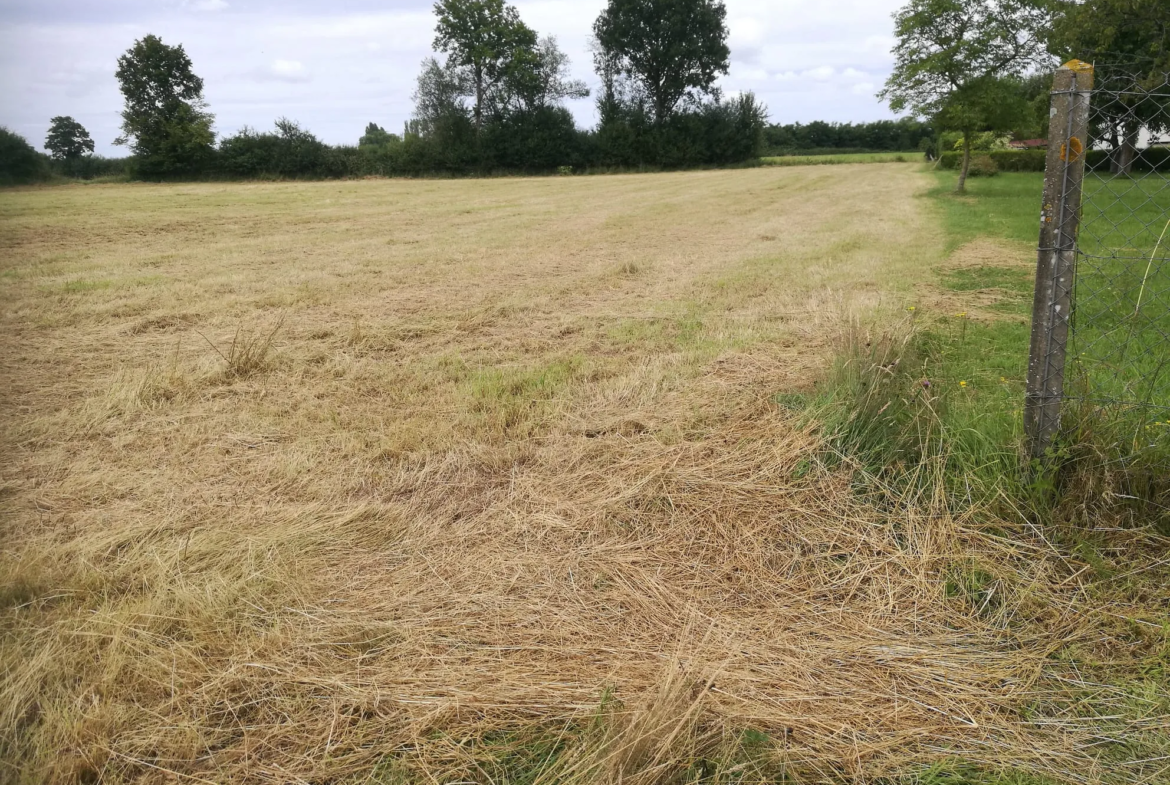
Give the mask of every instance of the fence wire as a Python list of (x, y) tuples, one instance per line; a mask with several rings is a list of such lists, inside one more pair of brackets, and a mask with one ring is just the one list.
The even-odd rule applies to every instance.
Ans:
[[(1098, 65), (1090, 103), (1079, 233), (1077, 237), (1065, 397), (1132, 410), (1152, 426), (1170, 427), (1170, 74), (1136, 75), (1123, 70)], [(1070, 150), (1077, 140), (1065, 139)]]

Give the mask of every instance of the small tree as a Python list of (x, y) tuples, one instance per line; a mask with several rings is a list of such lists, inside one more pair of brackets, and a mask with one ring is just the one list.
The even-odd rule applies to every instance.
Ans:
[[(941, 127), (961, 131), (964, 139), (964, 154), (957, 190), (963, 193), (970, 165), (971, 138), (977, 131), (992, 130), (1007, 113), (1000, 103), (1014, 94), (1006, 88), (1005, 78), (1021, 75), (1044, 58), (1043, 40), (1048, 18), (1044, 0), (912, 0), (895, 15), (895, 67), (880, 95), (897, 112), (908, 110), (917, 117), (935, 119)], [(1021, 102), (1013, 100), (1016, 112)]]
[(614, 100), (619, 91), (614, 82), (618, 76), (635, 81), (634, 92), (644, 95), (652, 110), (655, 123), (660, 125), (668, 119), (687, 94), (711, 94), (717, 77), (728, 72), (730, 51), (727, 43), (726, 10), (722, 0), (611, 0), (593, 25), (596, 44), (595, 62), (606, 88), (601, 101)]
[(56, 161), (74, 161), (94, 152), (95, 145), (87, 130), (73, 118), (68, 116), (60, 116), (52, 118), (49, 132), (46, 139), (45, 147)]
[(434, 7), (438, 19), (434, 49), (448, 55), (448, 70), (459, 67), (465, 68), (474, 90), (473, 116), (477, 133), (481, 129), (489, 91), (505, 77), (516, 59), (521, 56), (533, 56), (537, 43), (536, 33), (521, 21), (517, 9), (501, 0), (439, 0)]
[(360, 139), (358, 144), (359, 148), (370, 147), (377, 147), (400, 141), (399, 137), (393, 134), (388, 132), (383, 128), (375, 123), (371, 122), (367, 126), (363, 135)]
[(125, 99), (122, 134), (115, 144), (128, 144), (139, 159), (138, 165), (143, 174), (158, 175), (189, 173), (198, 169), (212, 153), (214, 134), (212, 130), (213, 116), (205, 110), (202, 79), (194, 74), (191, 61), (182, 46), (169, 46), (156, 36), (148, 35), (134, 44), (118, 61), (117, 77)]

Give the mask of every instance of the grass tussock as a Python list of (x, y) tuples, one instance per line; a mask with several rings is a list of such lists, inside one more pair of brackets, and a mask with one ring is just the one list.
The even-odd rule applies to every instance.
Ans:
[[(263, 330), (246, 326), (242, 324), (237, 328), (231, 341), (226, 348), (221, 350), (217, 345), (201, 333), (199, 334), (223, 362), (222, 374), (226, 380), (243, 380), (268, 369), (271, 363), (274, 341), (284, 324), (284, 318), (282, 315), (270, 329)], [(355, 325), (355, 331), (361, 329)]]

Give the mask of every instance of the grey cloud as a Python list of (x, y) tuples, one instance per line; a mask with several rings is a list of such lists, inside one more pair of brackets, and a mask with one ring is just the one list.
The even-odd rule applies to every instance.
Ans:
[(303, 63), (298, 60), (276, 59), (267, 65), (249, 72), (243, 76), (258, 82), (281, 82), (289, 84), (303, 84), (312, 81), (312, 76)]

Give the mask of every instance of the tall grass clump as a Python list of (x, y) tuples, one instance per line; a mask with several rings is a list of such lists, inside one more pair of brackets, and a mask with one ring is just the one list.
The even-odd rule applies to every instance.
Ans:
[[(1052, 454), (1057, 509), (1061, 519), (1087, 524), (1106, 515), (1118, 524), (1133, 527), (1150, 527), (1161, 536), (1170, 536), (1170, 412), (1114, 405), (1105, 406), (1080, 397), (1066, 402), (1063, 412), (1061, 436)], [(1081, 379), (1076, 387), (1087, 384)]]
[(1095, 525), (1106, 519), (1117, 525), (1150, 526), (1170, 534), (1170, 416), (1160, 421), (1141, 411), (1104, 408), (1076, 398), (1066, 404), (1061, 434), (1044, 459), (1029, 460), (1023, 432), (1023, 368), (987, 367), (983, 354), (996, 348), (995, 334), (1005, 326), (975, 324), (963, 314), (917, 324), (913, 317), (880, 333), (855, 325), (846, 339), (834, 371), (809, 403), (808, 412), (823, 427), (830, 462), (852, 464), (867, 491), (944, 501), (954, 508), (983, 508), (1001, 517)]
[(226, 379), (233, 380), (245, 379), (269, 368), (275, 338), (284, 325), (283, 315), (271, 329), (266, 331), (247, 327), (242, 323), (238, 326), (231, 342), (226, 349), (221, 350), (217, 345), (201, 333), (200, 335), (224, 362), (223, 374)]
[(932, 496), (939, 491), (965, 504), (983, 504), (1026, 496), (1020, 472), (1019, 428), (999, 411), (989, 415), (977, 409), (976, 379), (969, 380), (954, 355), (952, 342), (958, 338), (945, 323), (922, 329), (910, 319), (880, 333), (855, 324), (845, 340), (835, 369), (811, 401), (810, 413), (823, 427), (830, 461), (852, 463), (874, 488)]

